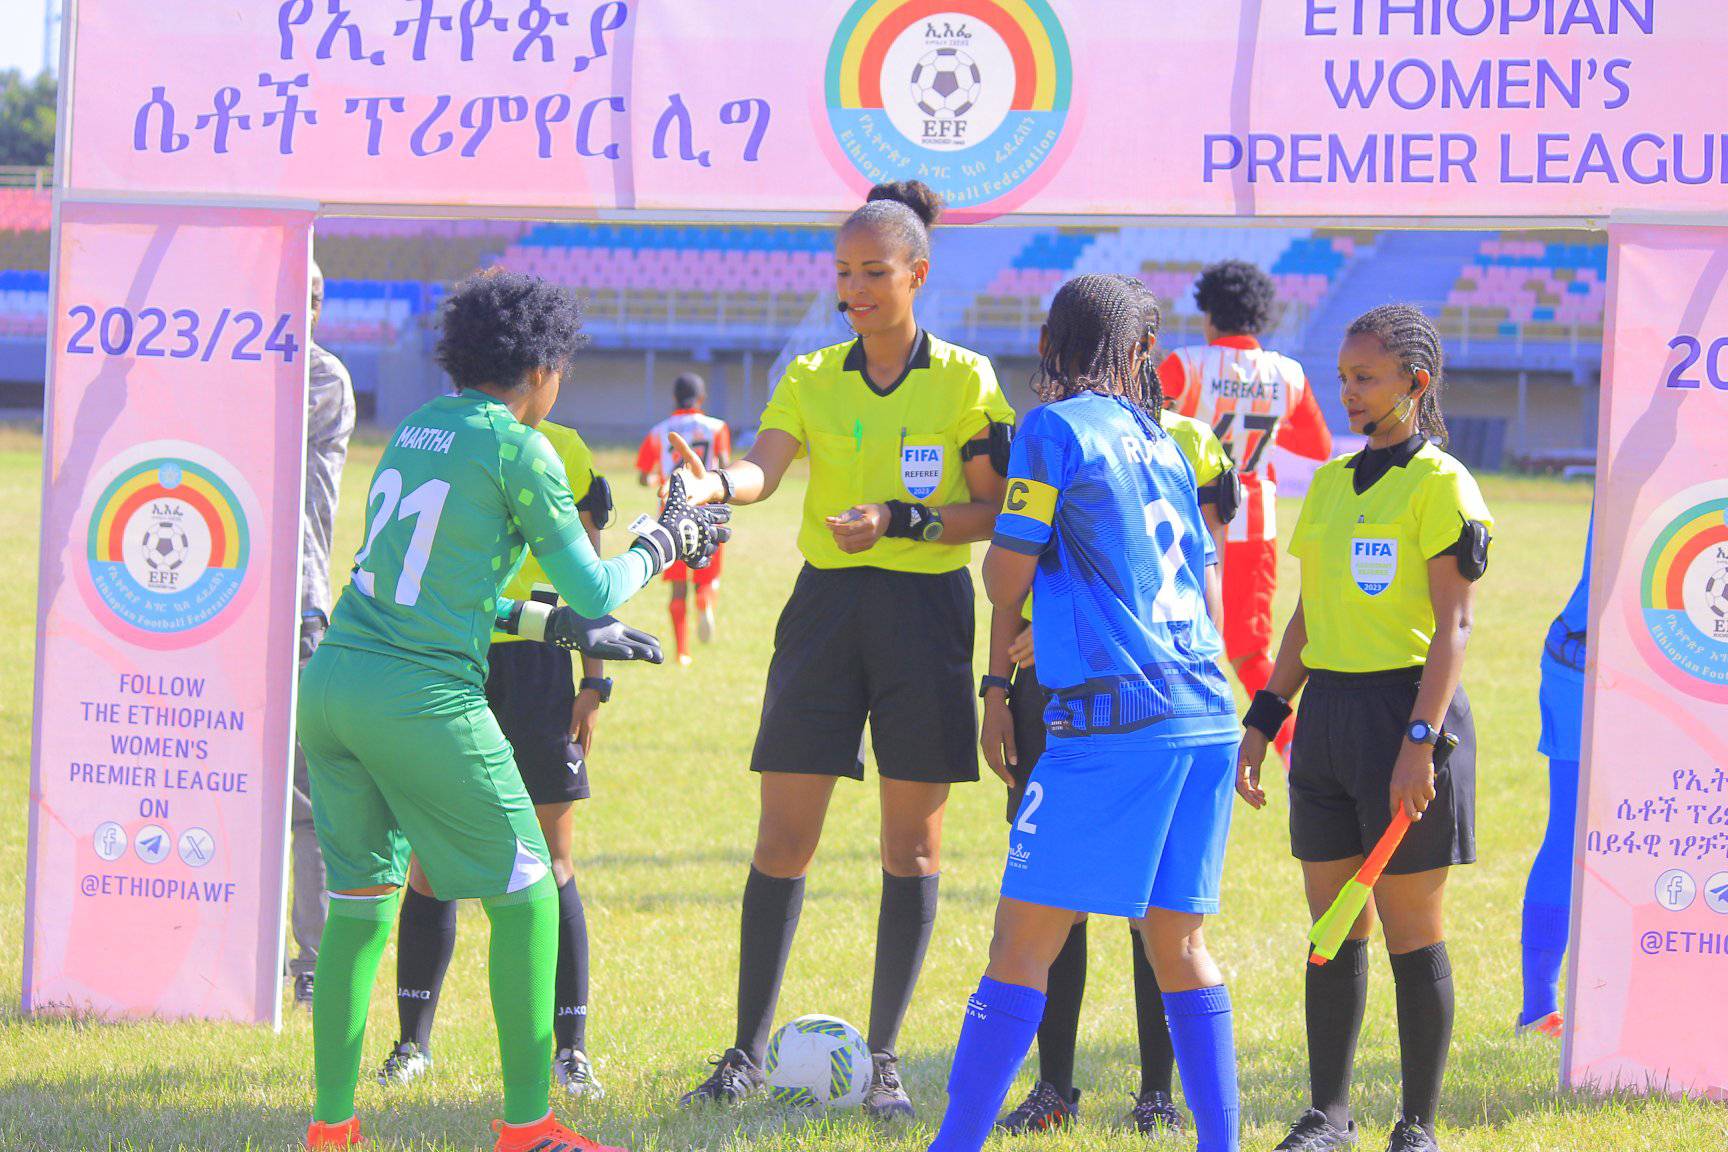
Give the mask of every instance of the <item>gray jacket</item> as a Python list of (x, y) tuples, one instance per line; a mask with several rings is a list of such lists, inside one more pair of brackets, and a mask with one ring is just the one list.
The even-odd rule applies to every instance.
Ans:
[(302, 527), (303, 540), (301, 609), (303, 616), (317, 611), (327, 618), (332, 606), (329, 575), (333, 529), (343, 468), (357, 413), (349, 371), (334, 354), (314, 343), (309, 348), (306, 473)]

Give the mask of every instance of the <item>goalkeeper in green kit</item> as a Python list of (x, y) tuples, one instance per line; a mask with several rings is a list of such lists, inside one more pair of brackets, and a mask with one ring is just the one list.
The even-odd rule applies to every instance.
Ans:
[[(546, 845), (512, 755), (483, 694), (490, 634), (497, 629), (611, 659), (661, 659), (657, 641), (607, 616), (677, 559), (700, 569), (729, 534), (724, 509), (692, 508), (675, 486), (658, 520), (642, 517), (631, 527), (638, 539), (620, 557), (599, 561), (585, 534), (558, 455), (535, 427), (556, 402), (562, 377), (582, 341), (578, 307), (568, 292), (531, 277), (491, 269), (460, 284), (443, 304), (437, 357), (460, 391), (425, 404), (396, 428), (368, 489), (364, 540), (322, 646), (301, 674), (298, 731), (309, 762), (315, 823), (325, 858), (331, 900), (315, 983), (313, 1031), (317, 1097), (307, 1148), (345, 1148), (361, 1143), (354, 1101), (369, 997), (413, 847), (439, 899), (479, 898), (491, 922), (490, 979), (504, 1084), (504, 1120), (497, 1125), (497, 1152), (576, 1152), (598, 1146), (560, 1125), (548, 1108), (558, 906)], [(498, 595), (524, 557), (530, 548), (566, 605), (511, 601)]]

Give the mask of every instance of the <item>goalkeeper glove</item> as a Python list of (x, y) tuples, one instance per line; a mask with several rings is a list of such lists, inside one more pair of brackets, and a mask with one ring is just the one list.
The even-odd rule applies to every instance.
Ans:
[(500, 631), (526, 639), (539, 641), (608, 661), (644, 660), (659, 665), (663, 657), (658, 639), (652, 635), (627, 626), (610, 616), (592, 619), (581, 616), (568, 606), (551, 606), (537, 600), (517, 601), (498, 623)]
[(708, 567), (719, 546), (730, 538), (730, 508), (724, 505), (695, 506), (689, 502), (682, 477), (675, 473), (669, 484), (665, 503), (658, 517), (639, 516), (629, 529), (639, 537), (631, 545), (648, 553), (656, 574), (680, 559), (693, 570)]

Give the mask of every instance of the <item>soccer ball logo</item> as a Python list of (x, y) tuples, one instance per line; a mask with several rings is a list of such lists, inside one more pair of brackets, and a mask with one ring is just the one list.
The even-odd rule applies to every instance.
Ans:
[(1706, 579), (1703, 588), (1705, 606), (1718, 622), (1719, 628), (1724, 621), (1728, 621), (1728, 565), (1719, 568)]
[(943, 119), (955, 119), (965, 116), (976, 104), (980, 96), (982, 76), (977, 64), (966, 52), (953, 48), (939, 48), (924, 55), (914, 68), (911, 83), (912, 99), (927, 117)]
[(169, 519), (159, 519), (150, 523), (145, 529), (141, 542), (145, 563), (150, 569), (160, 572), (172, 572), (177, 570), (189, 559), (191, 552), (191, 542), (185, 530), (177, 521)]

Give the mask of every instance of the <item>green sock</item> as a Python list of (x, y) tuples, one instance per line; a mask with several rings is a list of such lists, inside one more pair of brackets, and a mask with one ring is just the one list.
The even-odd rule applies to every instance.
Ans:
[(498, 1030), (500, 1059), (504, 1084), (504, 1121), (510, 1124), (528, 1124), (544, 1118), (549, 1108), (558, 923), (557, 888), (550, 874), (527, 889), (481, 901), (491, 922), (489, 978), (493, 1010)]
[(314, 986), (313, 1027), (316, 1098), (314, 1119), (327, 1123), (341, 1123), (355, 1114), (354, 1101), (371, 992), (379, 963), (395, 920), (397, 903), (395, 894), (373, 897), (333, 897), (321, 939)]

